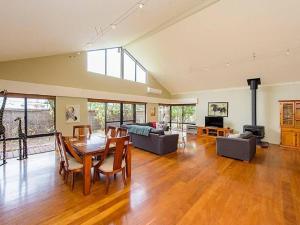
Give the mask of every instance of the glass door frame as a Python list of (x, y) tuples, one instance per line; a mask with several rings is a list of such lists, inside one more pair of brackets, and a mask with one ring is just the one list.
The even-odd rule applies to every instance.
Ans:
[[(52, 132), (46, 134), (28, 135), (28, 99), (50, 99), (54, 101), (54, 131), (56, 130), (56, 98), (55, 96), (39, 95), (21, 94), (17, 93), (8, 93), (7, 96), (8, 100), (10, 98), (19, 98), (24, 99), (24, 131), (22, 131), (26, 134), (27, 138), (32, 138), (49, 136), (53, 136), (55, 132)], [(19, 138), (18, 137), (12, 137), (14, 138), (9, 138), (5, 139), (8, 141), (13, 140), (19, 140)]]

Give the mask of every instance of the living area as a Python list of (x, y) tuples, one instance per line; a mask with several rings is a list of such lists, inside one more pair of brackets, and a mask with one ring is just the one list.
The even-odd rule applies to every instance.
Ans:
[(161, 224), (165, 225), (182, 224), (300, 224), (300, 76), (300, 2), (296, 0), (283, 2), (267, 0), (239, 1), (212, 0), (160, 1), (153, 0), (95, 1), (29, 1), (23, 2), (6, 1), (1, 3), (0, 14), (0, 150), (0, 224)]

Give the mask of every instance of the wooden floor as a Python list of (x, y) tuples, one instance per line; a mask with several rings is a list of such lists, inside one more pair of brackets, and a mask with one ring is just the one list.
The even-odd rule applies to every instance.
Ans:
[(0, 224), (116, 224), (143, 225), (202, 224), (209, 225), (213, 224), (224, 225), (232, 224), (243, 225), (253, 224), (272, 225), (280, 224), (291, 225), (300, 224), (300, 152), (282, 149), (277, 146), (272, 146), (268, 149), (258, 149), (256, 157), (251, 163), (247, 163), (222, 157), (216, 155), (214, 142), (210, 139), (198, 139), (190, 137), (186, 149), (180, 149), (175, 153), (162, 157), (137, 149), (133, 149), (133, 171), (131, 183), (124, 189), (120, 175), (112, 184), (108, 195), (104, 194), (104, 179), (92, 186), (92, 194), (88, 196), (82, 196), (82, 176), (76, 177), (75, 190), (71, 192), (69, 186), (65, 185), (58, 174), (56, 158), (54, 152), (30, 156), (27, 161), (21, 162), (14, 159), (10, 160), (6, 166), (0, 168)]

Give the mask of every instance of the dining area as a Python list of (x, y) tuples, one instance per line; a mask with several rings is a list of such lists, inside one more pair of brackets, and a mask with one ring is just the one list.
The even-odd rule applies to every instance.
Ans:
[(124, 187), (126, 186), (131, 177), (131, 144), (127, 129), (118, 127), (110, 126), (106, 128), (105, 134), (93, 133), (90, 125), (77, 125), (73, 127), (73, 136), (65, 136), (60, 132), (55, 132), (56, 150), (59, 157), (59, 174), (66, 185), (70, 185), (70, 189), (73, 191), (78, 173), (82, 174), (83, 184), (82, 190), (84, 195), (90, 195), (92, 185), (99, 182), (105, 186), (105, 194), (109, 194), (109, 187), (112, 179), (116, 180), (117, 176), (121, 176)]

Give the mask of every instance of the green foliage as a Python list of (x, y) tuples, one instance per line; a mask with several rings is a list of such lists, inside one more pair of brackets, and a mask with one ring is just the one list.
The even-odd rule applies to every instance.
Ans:
[(105, 103), (100, 103), (93, 102), (89, 103), (89, 109), (90, 111), (94, 111), (96, 114), (95, 116), (98, 123), (99, 123), (100, 127), (100, 129), (105, 129)]

